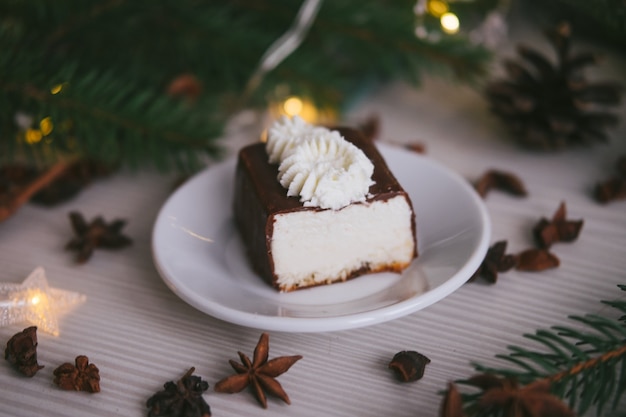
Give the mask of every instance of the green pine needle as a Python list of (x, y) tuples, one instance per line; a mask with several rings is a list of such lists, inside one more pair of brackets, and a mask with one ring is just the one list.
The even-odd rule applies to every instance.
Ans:
[[(616, 318), (590, 314), (582, 316), (569, 316), (571, 320), (580, 326), (553, 326), (549, 330), (541, 329), (523, 336), (538, 343), (542, 348), (535, 350), (510, 345), (508, 354), (496, 355), (496, 357), (508, 363), (510, 367), (492, 367), (474, 363), (476, 371), (515, 380), (524, 386), (542, 380), (550, 382), (552, 393), (566, 401), (571, 408), (581, 415), (595, 408), (595, 413), (600, 416), (607, 412), (615, 412), (624, 406), (624, 395), (626, 391), (626, 315)], [(626, 299), (602, 302), (620, 313), (626, 313)], [(480, 394), (463, 394), (466, 408), (474, 410)], [(621, 291), (626, 291), (626, 285), (619, 285)], [(468, 381), (457, 381), (467, 385)]]

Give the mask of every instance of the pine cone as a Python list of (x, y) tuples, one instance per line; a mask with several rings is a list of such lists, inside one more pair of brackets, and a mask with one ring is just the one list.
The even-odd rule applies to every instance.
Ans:
[[(524, 61), (520, 63), (507, 59), (504, 64), (509, 79), (495, 81), (488, 84), (486, 94), (492, 111), (510, 127), (516, 140), (524, 147), (539, 150), (556, 150), (574, 146), (583, 146), (598, 142), (606, 142), (608, 137), (605, 129), (617, 124), (618, 118), (615, 114), (608, 112), (606, 108), (620, 104), (622, 88), (617, 82), (600, 82), (592, 83), (586, 80), (582, 72), (583, 68), (598, 62), (598, 58), (595, 54), (588, 52), (570, 55), (570, 38), (571, 32), (569, 24), (565, 23), (545, 33), (557, 53), (557, 61), (555, 66), (544, 56), (535, 50), (523, 45), (518, 45), (518, 53)], [(529, 64), (527, 69), (523, 63)]]

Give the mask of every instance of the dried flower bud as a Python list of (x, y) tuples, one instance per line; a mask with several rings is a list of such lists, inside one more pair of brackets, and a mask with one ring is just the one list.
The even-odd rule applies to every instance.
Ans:
[(485, 198), (491, 189), (497, 189), (508, 193), (512, 195), (523, 197), (527, 195), (527, 192), (524, 184), (519, 177), (509, 172), (491, 169), (484, 173), (475, 184), (475, 189), (481, 197)]
[(393, 370), (399, 380), (403, 382), (409, 382), (416, 381), (422, 378), (425, 370), (425, 366), (430, 363), (430, 359), (423, 355), (415, 351), (402, 351), (396, 354), (395, 354), (388, 366), (389, 368)]
[(537, 272), (557, 267), (560, 265), (559, 259), (553, 254), (544, 249), (536, 249), (528, 249), (522, 252), (518, 256), (518, 262), (516, 268), (517, 270), (531, 272)]
[(37, 372), (45, 366), (38, 365), (37, 358), (37, 345), (38, 345), (36, 332), (37, 326), (31, 326), (12, 336), (8, 342), (5, 351), (5, 359), (21, 373), (26, 376), (30, 377), (34, 376)]
[(83, 391), (91, 393), (95, 393), (100, 392), (100, 381), (99, 370), (95, 364), (89, 364), (88, 357), (81, 355), (75, 358), (75, 365), (69, 363), (65, 363), (56, 368), (53, 372), (54, 376), (54, 383), (62, 389), (67, 390)]

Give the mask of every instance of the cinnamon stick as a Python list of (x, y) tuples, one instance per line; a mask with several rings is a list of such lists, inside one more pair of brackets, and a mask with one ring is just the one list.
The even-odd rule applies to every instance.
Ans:
[(67, 168), (72, 164), (73, 160), (64, 160), (56, 163), (47, 170), (42, 173), (30, 183), (12, 195), (10, 195), (6, 201), (0, 203), (0, 222), (4, 221), (12, 215), (24, 204), (30, 200), (30, 198), (43, 188), (47, 186), (64, 173)]

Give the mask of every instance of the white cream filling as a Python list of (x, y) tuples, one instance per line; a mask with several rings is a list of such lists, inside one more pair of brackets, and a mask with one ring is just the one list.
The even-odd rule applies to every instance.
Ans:
[(412, 212), (407, 200), (400, 195), (389, 200), (350, 205), (340, 210), (302, 211), (275, 215), (274, 220), (271, 248), (277, 282), (280, 290), (288, 290), (294, 287), (326, 283), (345, 279), (354, 271), (365, 266), (375, 269), (392, 264), (408, 264), (412, 261), (414, 250), (414, 238), (411, 224)]

